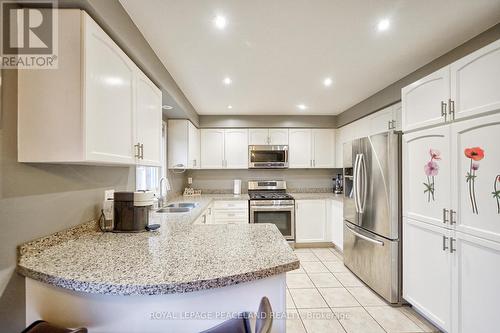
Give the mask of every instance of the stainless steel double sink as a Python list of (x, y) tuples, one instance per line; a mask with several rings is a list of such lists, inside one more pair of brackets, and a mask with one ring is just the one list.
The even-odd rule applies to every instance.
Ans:
[(156, 211), (158, 213), (185, 213), (189, 212), (193, 209), (199, 205), (199, 203), (185, 202), (180, 202), (176, 203), (172, 203)]

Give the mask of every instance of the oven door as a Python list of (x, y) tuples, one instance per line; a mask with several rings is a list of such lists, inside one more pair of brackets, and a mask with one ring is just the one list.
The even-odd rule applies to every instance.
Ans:
[(287, 205), (275, 206), (265, 205), (267, 206), (254, 205), (250, 204), (250, 223), (268, 223), (275, 224), (287, 241), (288, 240), (294, 241), (295, 237), (295, 226), (294, 205)]
[(288, 145), (250, 145), (249, 148), (249, 168), (288, 168)]

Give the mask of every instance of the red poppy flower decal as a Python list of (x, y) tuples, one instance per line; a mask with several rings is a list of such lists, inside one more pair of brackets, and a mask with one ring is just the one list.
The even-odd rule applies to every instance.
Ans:
[(477, 177), (476, 172), (479, 168), (479, 164), (478, 161), (482, 160), (485, 156), (484, 150), (479, 147), (474, 147), (470, 148), (466, 148), (464, 151), (465, 156), (470, 159), (470, 163), (469, 170), (466, 174), (466, 181), (468, 184), (468, 188), (469, 194), (472, 210), (474, 214), (478, 214), (478, 208), (476, 199), (475, 188), (475, 181)]
[(484, 150), (479, 147), (474, 147), (472, 148), (467, 148), (464, 150), (465, 156), (475, 161), (479, 161), (483, 159), (485, 155), (484, 154)]

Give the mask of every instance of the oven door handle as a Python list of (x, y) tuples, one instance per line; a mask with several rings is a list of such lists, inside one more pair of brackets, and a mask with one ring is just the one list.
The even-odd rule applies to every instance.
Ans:
[(294, 209), (295, 206), (293, 205), (284, 205), (282, 206), (251, 206), (250, 209), (255, 211), (256, 210), (287, 210)]

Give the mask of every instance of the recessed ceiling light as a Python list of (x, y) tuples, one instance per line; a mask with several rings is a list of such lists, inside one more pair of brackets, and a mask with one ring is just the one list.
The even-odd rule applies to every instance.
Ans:
[(232, 82), (231, 78), (227, 77), (226, 76), (223, 80), (223, 83), (226, 85), (230, 85)]
[(214, 19), (214, 23), (217, 28), (221, 30), (225, 28), (227, 24), (227, 21), (225, 17), (220, 15), (217, 15)]
[(307, 106), (303, 104), (299, 104), (298, 103), (297, 108), (301, 110), (306, 110), (307, 108)]
[(333, 81), (332, 79), (328, 77), (329, 78), (325, 78), (323, 82), (324, 86), (328, 87), (332, 85)]
[(173, 109), (173, 106), (167, 105), (162, 105), (162, 109), (166, 110), (170, 110)]
[(388, 29), (389, 29), (390, 25), (390, 21), (387, 19), (383, 19), (378, 23), (377, 27), (379, 31), (384, 31)]
[(228, 109), (232, 109), (234, 107), (232, 105), (228, 105), (227, 107)]

